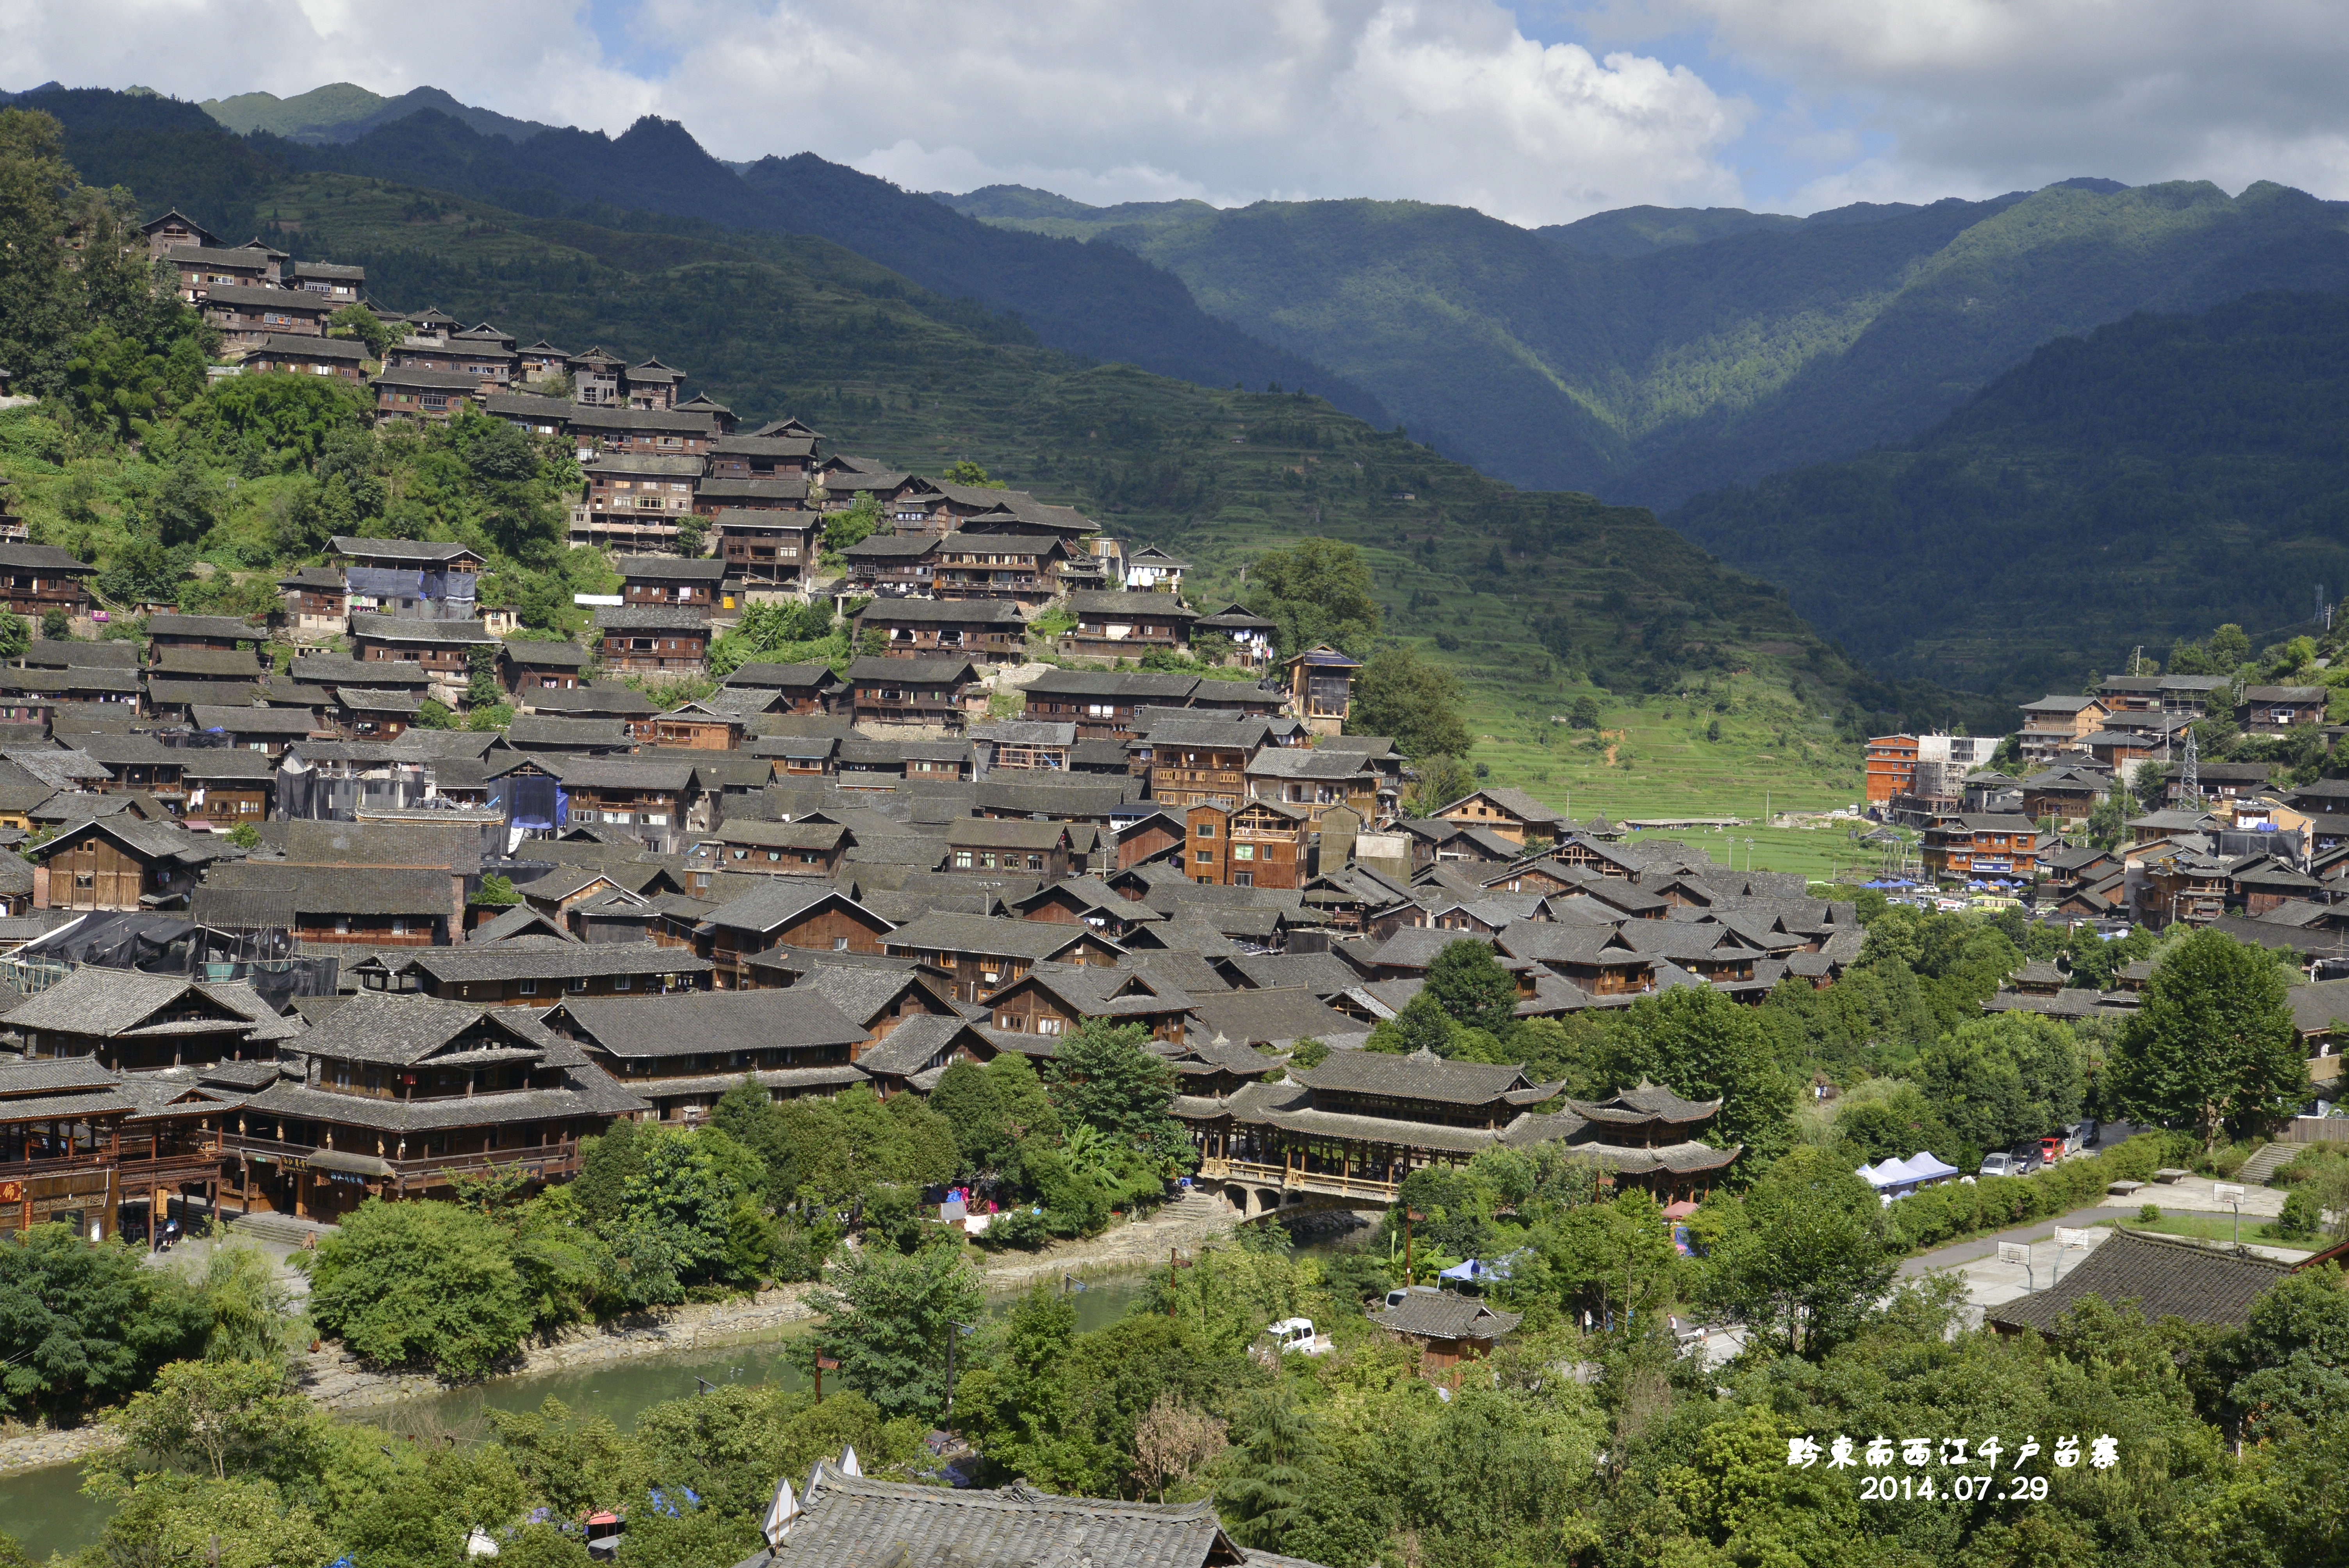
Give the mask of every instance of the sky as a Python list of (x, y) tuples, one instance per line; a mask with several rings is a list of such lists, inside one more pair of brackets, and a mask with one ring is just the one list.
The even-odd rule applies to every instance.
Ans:
[(809, 150), (922, 191), (1030, 184), (1093, 203), (1194, 197), (1216, 203), (1365, 196), (1463, 204), (1528, 226), (1640, 203), (1806, 212), (1855, 201), (1977, 198), (2083, 174), (2126, 181), (2211, 180), (2231, 192), (2266, 178), (2331, 198), (2349, 197), (2349, 12), (2333, 0), (13, 0), (0, 10), (0, 87), (141, 85), (191, 100), (260, 89), (287, 96), (341, 80), (390, 95), (424, 84), (516, 118), (619, 132), (644, 113), (680, 120), (710, 151), (731, 160)]

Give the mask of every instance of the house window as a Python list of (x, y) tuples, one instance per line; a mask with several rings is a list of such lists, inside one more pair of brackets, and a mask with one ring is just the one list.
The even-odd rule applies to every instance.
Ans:
[(833, 950), (837, 951), (846, 951), (849, 946), (849, 937), (840, 936), (833, 939)]
[(350, 923), (347, 916), (336, 916), (335, 923), (335, 931), (339, 934), (347, 934), (350, 931)]
[(1202, 821), (1195, 824), (1195, 835), (1202, 839), (1210, 839), (1216, 837), (1216, 826), (1212, 821)]
[(573, 994), (582, 994), (585, 991), (587, 983), (585, 976), (572, 977), (567, 983), (566, 989)]
[(1253, 861), (1256, 857), (1256, 850), (1253, 844), (1242, 844), (1234, 846), (1232, 852), (1233, 859), (1239, 861)]
[(1062, 1032), (1063, 1020), (1056, 1016), (1044, 1016), (1038, 1018), (1036, 1032), (1040, 1034), (1057, 1036)]
[(1235, 873), (1233, 879), (1234, 885), (1247, 887), (1253, 886), (1253, 872), (1240, 872)]
[(627, 991), (633, 988), (633, 977), (626, 975), (615, 976), (612, 987), (616, 991)]
[(523, 979), (518, 982), (518, 994), (523, 995), (536, 995), (538, 982), (534, 979)]
[(969, 851), (956, 851), (954, 856), (954, 861), (957, 869), (971, 869), (974, 865), (974, 852)]
[(408, 927), (407, 921), (403, 918), (395, 918), (391, 924), (391, 934), (396, 936), (401, 936), (408, 934)]
[(1211, 864), (1215, 858), (1212, 851), (1203, 849), (1195, 851), (1195, 860), (1198, 864)]

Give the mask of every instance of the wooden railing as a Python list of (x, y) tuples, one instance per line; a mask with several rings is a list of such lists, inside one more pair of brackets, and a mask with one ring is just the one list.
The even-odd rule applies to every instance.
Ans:
[(1203, 1177), (1243, 1181), (1324, 1195), (1372, 1197), (1392, 1202), (1399, 1190), (1399, 1182), (1371, 1178), (1311, 1171), (1288, 1166), (1220, 1158), (1203, 1158), (1198, 1173)]
[[(580, 1164), (577, 1142), (566, 1140), (563, 1142), (398, 1159), (383, 1157), (394, 1178), (408, 1181), (445, 1172), (472, 1174), (519, 1165), (537, 1166), (545, 1176), (574, 1172)], [(332, 1150), (317, 1146), (228, 1133), (222, 1136), (223, 1154), (264, 1157), (275, 1163), (307, 1168), (315, 1156), (321, 1153), (363, 1153), (356, 1150)]]

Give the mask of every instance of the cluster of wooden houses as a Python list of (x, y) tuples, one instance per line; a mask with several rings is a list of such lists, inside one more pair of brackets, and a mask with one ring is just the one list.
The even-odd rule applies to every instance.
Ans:
[[(1497, 1146), (1557, 1140), (1669, 1204), (1692, 1205), (1739, 1152), (1705, 1135), (1717, 1109), (1644, 1085), (1586, 1103), (1511, 1068), (1363, 1051), (1372, 1029), (1404, 1010), (1447, 944), (1485, 943), (1515, 982), (1520, 1017), (1559, 1016), (1690, 985), (1757, 1003), (1779, 984), (1827, 986), (1860, 953), (1852, 906), (1807, 897), (1801, 878), (1728, 872), (1696, 851), (1566, 819), (1521, 790), (1483, 789), (1420, 818), (1404, 812), (1405, 761), (1384, 738), (1345, 735), (1355, 661), (1322, 647), (1275, 663), (1268, 622), (1185, 606), (1180, 561), (1109, 547), (1085, 518), (1009, 491), (945, 485), (819, 459), (814, 434), (787, 423), (747, 437), (668, 366), (527, 346), (424, 313), (375, 382), (382, 413), (429, 418), (461, 400), (582, 442), (587, 540), (638, 544), (589, 645), (524, 639), (478, 602), (482, 560), (459, 544), (350, 537), (286, 580), (277, 624), (154, 612), (140, 640), (37, 639), (0, 677), (1, 861), (0, 1230), (62, 1218), (100, 1234), (177, 1202), (328, 1221), (369, 1196), (417, 1196), (484, 1169), (557, 1181), (577, 1168), (579, 1142), (624, 1117), (690, 1127), (746, 1076), (775, 1096), (926, 1093), (951, 1064), (1012, 1051), (1042, 1059), (1088, 1019), (1139, 1024), (1175, 1072), (1208, 1188), (1248, 1212), (1321, 1196), (1391, 1200), (1407, 1171)], [(848, 554), (859, 655), (846, 665), (743, 664), (698, 701), (664, 707), (617, 676), (703, 671), (710, 638), (760, 594), (802, 592), (822, 508), (874, 494), (893, 527)], [(191, 300), (252, 334), (246, 366), (342, 375), (319, 331), (365, 280), (249, 246), (229, 251), (175, 214), (150, 230)], [(1235, 678), (1129, 667), (1050, 668), (1019, 682), (1017, 717), (988, 717), (1037, 608), (1066, 606), (1064, 651), (1131, 653), (1220, 634)], [(14, 610), (90, 612), (84, 563), (0, 558)], [(457, 706), (487, 676), (515, 709), (502, 731), (421, 725), (428, 700)], [(713, 560), (669, 554), (678, 520), (709, 508), (721, 543)], [(1331, 1047), (1319, 1066), (1283, 1069), (1303, 1040)]]

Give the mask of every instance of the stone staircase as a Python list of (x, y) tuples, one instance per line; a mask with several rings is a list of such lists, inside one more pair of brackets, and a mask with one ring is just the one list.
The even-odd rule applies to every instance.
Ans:
[(300, 1248), (314, 1241), (337, 1233), (339, 1226), (276, 1212), (258, 1212), (241, 1216), (227, 1216), (229, 1229), (234, 1235)]
[(2276, 1172), (2297, 1158), (2305, 1146), (2294, 1143), (2271, 1142), (2255, 1152), (2240, 1170), (2234, 1180), (2244, 1186), (2261, 1186), (2270, 1181)]

